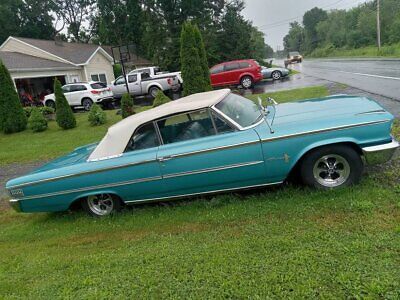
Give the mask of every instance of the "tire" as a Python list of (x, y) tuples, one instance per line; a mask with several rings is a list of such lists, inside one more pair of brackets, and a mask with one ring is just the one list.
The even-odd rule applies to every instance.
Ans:
[(349, 146), (343, 145), (330, 145), (324, 147), (318, 148), (312, 151), (305, 156), (301, 163), (300, 172), (303, 183), (309, 186), (320, 189), (335, 189), (357, 184), (360, 180), (363, 169), (363, 163), (359, 153)]
[(151, 97), (154, 98), (155, 98), (159, 90), (160, 92), (160, 89), (156, 86), (153, 86), (149, 88), (149, 92), (148, 92)]
[(95, 195), (87, 197), (82, 200), (82, 207), (90, 216), (95, 217), (103, 217), (114, 214), (122, 209), (122, 204), (119, 198), (113, 195), (109, 194), (98, 194), (100, 195)]
[(85, 111), (89, 111), (92, 105), (93, 105), (93, 101), (89, 98), (84, 98), (82, 101), (82, 106), (84, 107)]
[(55, 111), (56, 107), (55, 101), (52, 100), (48, 100), (45, 102), (45, 106), (53, 108)]
[(243, 76), (240, 81), (241, 86), (246, 89), (250, 89), (253, 85), (254, 84), (253, 79), (251, 76)]
[(282, 77), (282, 73), (279, 71), (274, 71), (271, 75), (272, 79), (275, 80), (280, 80)]

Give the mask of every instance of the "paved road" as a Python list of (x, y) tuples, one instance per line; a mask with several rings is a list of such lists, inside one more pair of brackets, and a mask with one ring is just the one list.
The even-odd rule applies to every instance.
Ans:
[[(294, 64), (290, 67), (312, 77), (337, 82), (372, 93), (395, 99), (400, 101), (400, 59), (386, 60), (388, 59), (320, 59), (316, 60), (306, 60), (300, 64)], [(282, 64), (281, 60), (276, 63)]]

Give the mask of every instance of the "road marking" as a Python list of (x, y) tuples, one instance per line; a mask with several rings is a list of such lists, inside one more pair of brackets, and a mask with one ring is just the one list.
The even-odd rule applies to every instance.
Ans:
[[(356, 75), (369, 77), (373, 77), (378, 78), (385, 79), (400, 80), (400, 78), (399, 77), (395, 77), (385, 76), (371, 74), (359, 73), (354, 72), (340, 71), (339, 70), (336, 72), (351, 74)], [(333, 69), (332, 71), (334, 71)]]

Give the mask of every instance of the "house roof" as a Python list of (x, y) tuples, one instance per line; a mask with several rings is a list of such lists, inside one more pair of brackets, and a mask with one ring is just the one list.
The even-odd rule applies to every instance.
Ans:
[(141, 125), (154, 120), (159, 119), (172, 114), (182, 113), (203, 108), (210, 107), (216, 104), (226, 97), (231, 92), (229, 88), (219, 90), (195, 94), (172, 101), (157, 107), (131, 116), (115, 124), (109, 128), (106, 135), (91, 154), (88, 160), (97, 160), (120, 155), (123, 153), (133, 132)]
[(75, 69), (80, 68), (70, 64), (41, 58), (21, 53), (15, 52), (4, 51), (0, 51), (0, 60), (2, 61), (9, 71), (23, 71), (34, 70), (36, 71), (52, 69)]

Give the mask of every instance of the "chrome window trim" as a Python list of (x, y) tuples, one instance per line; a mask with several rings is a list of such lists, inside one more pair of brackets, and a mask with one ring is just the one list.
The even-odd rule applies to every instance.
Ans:
[(262, 184), (246, 186), (234, 188), (221, 189), (203, 192), (196, 193), (184, 194), (173, 196), (168, 196), (164, 197), (154, 198), (135, 200), (123, 201), (127, 204), (144, 203), (149, 202), (153, 202), (163, 200), (172, 200), (187, 197), (203, 195), (212, 194), (223, 192), (249, 189), (266, 186), (271, 186), (281, 184), (284, 182), (282, 181), (278, 181), (280, 182), (277, 182)]

